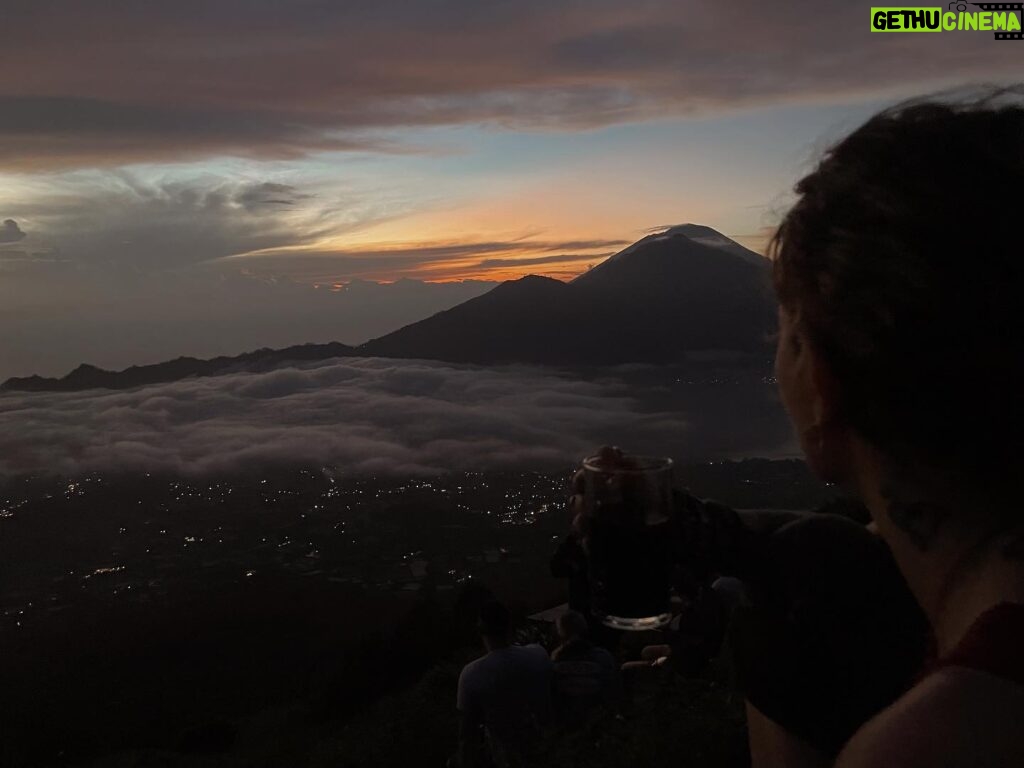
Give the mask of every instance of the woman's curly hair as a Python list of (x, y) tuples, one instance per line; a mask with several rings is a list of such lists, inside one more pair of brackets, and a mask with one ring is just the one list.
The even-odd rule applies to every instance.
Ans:
[(775, 290), (782, 306), (798, 313), (802, 327), (839, 382), (844, 419), (892, 459), (986, 483), (1013, 481), (1022, 448), (1022, 375), (1024, 288), (1024, 88), (1016, 87), (940, 95), (906, 102), (877, 114), (827, 152), (816, 168), (796, 185), (797, 200), (770, 243)]

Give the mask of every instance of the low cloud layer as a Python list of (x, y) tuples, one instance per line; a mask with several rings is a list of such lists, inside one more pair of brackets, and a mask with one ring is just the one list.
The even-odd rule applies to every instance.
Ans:
[(713, 392), (683, 388), (663, 370), (624, 368), (599, 379), (583, 380), (567, 373), (528, 367), (480, 368), (419, 361), (398, 361), (370, 358), (333, 360), (263, 373), (191, 380), (125, 392), (94, 391), (68, 394), (0, 394), (0, 474), (49, 471), (72, 475), (88, 471), (169, 471), (189, 474), (245, 470), (282, 462), (337, 465), (349, 471), (419, 474), (451, 469), (546, 468), (576, 461), (599, 444), (613, 442), (636, 450), (692, 459), (748, 454), (767, 455), (784, 449), (789, 435), (769, 387), (752, 391), (715, 387)]

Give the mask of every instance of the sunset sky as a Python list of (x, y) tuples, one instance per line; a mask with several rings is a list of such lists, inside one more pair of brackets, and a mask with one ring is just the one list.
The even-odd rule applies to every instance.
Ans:
[[(881, 106), (901, 97), (968, 81), (1005, 81), (1019, 73), (1024, 43), (993, 41), (991, 33), (871, 35), (868, 3), (652, 2), (450, 0), (370, 3), (265, 0), (81, 3), (5, 2), (0, 74), (0, 318), (13, 332), (0, 352), (0, 374), (55, 371), (109, 349), (108, 363), (146, 362), (173, 353), (241, 350), (264, 342), (241, 333), (211, 339), (198, 328), (207, 306), (237, 303), (233, 328), (280, 298), (279, 313), (350, 280), (502, 280), (532, 272), (567, 279), (660, 225), (705, 223), (757, 250), (785, 204), (789, 188), (826, 145)], [(297, 322), (278, 341), (361, 340), (372, 332), (354, 320), (340, 330)], [(109, 341), (114, 331), (136, 337), (130, 349)], [(161, 333), (175, 342), (152, 346)]]

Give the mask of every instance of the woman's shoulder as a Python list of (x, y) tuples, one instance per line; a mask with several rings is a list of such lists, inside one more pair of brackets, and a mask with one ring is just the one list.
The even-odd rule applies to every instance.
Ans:
[(887, 766), (940, 768), (944, 766), (1000, 767), (1008, 765), (1024, 765), (1024, 739), (1020, 739), (1020, 724), (1024, 722), (1024, 687), (984, 672), (963, 667), (949, 666), (929, 675), (906, 694), (860, 729), (843, 750), (836, 763), (836, 768), (871, 768)]

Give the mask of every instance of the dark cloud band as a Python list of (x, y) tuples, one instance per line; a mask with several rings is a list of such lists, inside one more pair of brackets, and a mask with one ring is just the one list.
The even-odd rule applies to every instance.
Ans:
[(0, 226), (0, 244), (19, 242), (25, 237), (25, 233), (20, 228), (16, 221), (12, 219), (5, 219)]
[(12, 1), (5, 6), (5, 27), (19, 32), (5, 37), (4, 59), (15, 66), (0, 67), (0, 168), (42, 169), (227, 155), (286, 158), (322, 150), (398, 150), (380, 137), (382, 131), (413, 126), (477, 123), (540, 128), (574, 128), (751, 105), (881, 94), (969, 79), (1019, 76), (1019, 51), (981, 34), (890, 36), (868, 34), (868, 7), (832, 0), (811, 5), (741, 1), (718, 5), (647, 0), (626, 6), (619, 2), (432, 0), (414, 3), (385, 0), (373, 3), (179, 2), (45, 3)]

